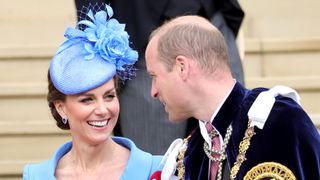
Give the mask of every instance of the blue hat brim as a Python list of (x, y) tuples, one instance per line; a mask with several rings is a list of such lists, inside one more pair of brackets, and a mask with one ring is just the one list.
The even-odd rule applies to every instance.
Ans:
[(84, 44), (80, 42), (69, 44), (69, 46), (60, 51), (56, 54), (51, 61), (49, 71), (51, 79), (55, 87), (61, 92), (67, 95), (77, 94), (93, 89), (102, 85), (112, 79), (116, 74), (116, 66), (103, 59), (99, 55), (95, 55), (95, 57), (89, 60), (85, 59), (88, 54), (84, 48)]

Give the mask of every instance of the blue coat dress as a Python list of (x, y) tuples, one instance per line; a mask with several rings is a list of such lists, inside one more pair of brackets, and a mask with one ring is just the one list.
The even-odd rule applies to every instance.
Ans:
[[(150, 175), (159, 168), (159, 165), (162, 158), (161, 156), (154, 156), (149, 153), (143, 151), (136, 147), (136, 146), (130, 139), (119, 137), (113, 137), (113, 140), (117, 143), (129, 149), (130, 151), (130, 156), (128, 162), (124, 171), (120, 179), (122, 180), (135, 179), (144, 180), (148, 180)], [(48, 180), (55, 180), (55, 170), (57, 166), (58, 162), (62, 156), (69, 152), (72, 146), (72, 142), (67, 142), (60, 147), (53, 156), (50, 160), (35, 164), (28, 164), (24, 167), (23, 174), (23, 180), (41, 180), (45, 179)]]

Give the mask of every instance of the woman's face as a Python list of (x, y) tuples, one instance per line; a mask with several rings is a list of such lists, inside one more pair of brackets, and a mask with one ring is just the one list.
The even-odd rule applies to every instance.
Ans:
[(119, 103), (115, 87), (114, 78), (106, 83), (96, 88), (80, 94), (66, 96), (66, 101), (61, 103), (63, 112), (67, 118), (70, 126), (70, 130), (73, 140), (77, 140), (84, 141), (90, 144), (94, 145), (103, 142), (109, 138), (116, 124), (118, 118), (119, 112)]

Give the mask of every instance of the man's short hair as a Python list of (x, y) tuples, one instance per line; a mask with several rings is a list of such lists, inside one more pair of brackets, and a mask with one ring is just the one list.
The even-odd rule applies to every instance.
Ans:
[[(159, 60), (163, 62), (166, 66), (170, 72), (175, 62), (175, 58), (179, 55), (183, 55), (187, 57), (192, 58), (198, 64), (200, 68), (207, 72), (214, 72), (218, 68), (229, 69), (228, 54), (228, 50), (223, 35), (212, 24), (212, 28), (206, 28), (202, 26), (192, 22), (188, 23), (174, 24), (168, 27), (159, 34), (158, 44), (157, 48), (158, 52)], [(157, 36), (157, 30), (150, 36)]]

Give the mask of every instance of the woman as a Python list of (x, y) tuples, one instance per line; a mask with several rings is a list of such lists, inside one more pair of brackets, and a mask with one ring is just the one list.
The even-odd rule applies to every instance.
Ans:
[(149, 179), (150, 175), (158, 168), (161, 158), (139, 150), (132, 141), (126, 138), (116, 137), (111, 136), (119, 115), (119, 103), (117, 95), (117, 79), (128, 80), (134, 73), (133, 65), (138, 57), (137, 52), (129, 47), (128, 35), (124, 28), (124, 24), (120, 24), (117, 20), (112, 18), (113, 12), (110, 6), (106, 6), (95, 14), (90, 10), (87, 14), (88, 20), (79, 21), (77, 28), (67, 28), (65, 36), (69, 39), (61, 45), (51, 62), (48, 75), (49, 89), (47, 98), (52, 114), (60, 128), (70, 130), (72, 141), (61, 146), (50, 160), (37, 164), (29, 164), (24, 167), (23, 179), (128, 179)]

